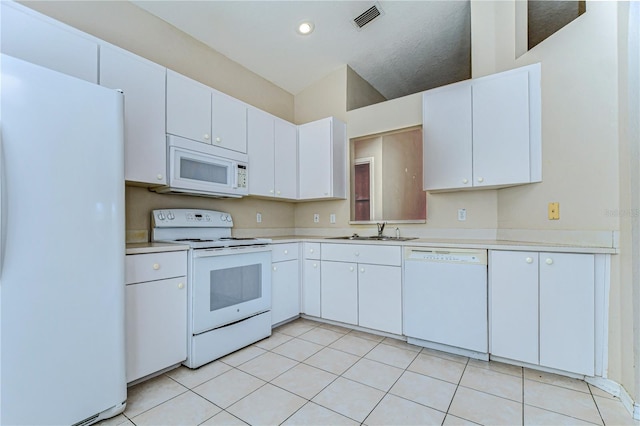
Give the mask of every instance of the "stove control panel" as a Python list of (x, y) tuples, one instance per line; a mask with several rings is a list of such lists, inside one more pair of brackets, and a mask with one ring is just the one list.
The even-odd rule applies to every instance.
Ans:
[(192, 209), (165, 209), (161, 210), (152, 210), (152, 227), (156, 228), (169, 227), (218, 227), (229, 228), (233, 226), (231, 214), (223, 212), (210, 210)]

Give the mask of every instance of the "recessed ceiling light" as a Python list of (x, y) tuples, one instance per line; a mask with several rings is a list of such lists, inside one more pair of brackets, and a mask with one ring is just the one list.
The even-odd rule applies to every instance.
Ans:
[(314, 24), (310, 21), (304, 21), (299, 24), (297, 28), (297, 32), (302, 35), (307, 35), (314, 31)]

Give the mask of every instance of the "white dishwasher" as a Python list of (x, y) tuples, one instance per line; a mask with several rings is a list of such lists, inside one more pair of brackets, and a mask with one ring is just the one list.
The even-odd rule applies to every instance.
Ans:
[(481, 359), (488, 359), (487, 277), (487, 250), (414, 247), (405, 247), (404, 258), (404, 288), (403, 297), (404, 333), (410, 343), (461, 354)]

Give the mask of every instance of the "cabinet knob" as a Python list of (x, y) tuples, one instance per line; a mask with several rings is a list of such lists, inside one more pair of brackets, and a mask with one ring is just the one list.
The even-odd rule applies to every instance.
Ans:
[(361, 268), (360, 271), (362, 273), (366, 272), (365, 271), (365, 268)]
[(349, 269), (352, 273), (354, 271), (354, 267), (350, 267)]
[(178, 288), (181, 289), (185, 288), (184, 287), (184, 285), (182, 282), (178, 284)]
[(545, 261), (546, 264), (549, 265), (553, 264), (553, 259), (549, 258), (548, 257)]
[(466, 178), (462, 180), (463, 185), (464, 184), (467, 184), (468, 182), (468, 178), (467, 180)]
[(203, 136), (203, 137), (205, 140), (209, 140), (210, 139), (210, 135), (205, 133)]
[(355, 256), (359, 256), (359, 252), (355, 252), (354, 254)]
[(273, 271), (276, 271), (277, 269), (277, 267), (275, 266), (273, 266)]
[(160, 268), (160, 264), (156, 263), (154, 263), (152, 267), (153, 267), (154, 270), (159, 270)]
[(310, 249), (309, 251), (310, 253), (314, 253), (314, 249)]
[(156, 180), (161, 180), (163, 179), (163, 175), (161, 174), (157, 174), (156, 178), (158, 179)]
[(276, 192), (278, 196), (279, 195), (281, 194), (281, 191), (278, 191)]
[(215, 143), (220, 143), (221, 142), (221, 138), (220, 137), (216, 137), (215, 141), (217, 142)]
[(533, 263), (533, 259), (532, 257), (528, 257), (524, 260), (526, 260), (526, 263), (530, 264)]
[(288, 250), (286, 248), (284, 251), (284, 254), (288, 254)]
[(478, 177), (477, 180), (478, 182), (482, 182), (485, 180), (481, 177)]
[(274, 192), (273, 188), (272, 190), (269, 191), (270, 194), (273, 194)]
[(317, 268), (317, 263), (314, 263), (313, 266), (313, 268)]

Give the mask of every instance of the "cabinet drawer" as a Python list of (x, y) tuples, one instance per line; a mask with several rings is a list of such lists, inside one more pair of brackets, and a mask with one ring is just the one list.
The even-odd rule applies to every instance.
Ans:
[(298, 243), (288, 243), (286, 244), (274, 244), (272, 250), (272, 262), (280, 262), (290, 260), (298, 260)]
[(126, 284), (130, 284), (148, 281), (152, 281), (181, 276), (185, 276), (187, 272), (187, 251), (180, 251), (178, 252), (170, 252), (128, 255), (125, 258), (125, 278)]
[(320, 258), (320, 243), (304, 243), (303, 255), (305, 259), (314, 259), (319, 260)]
[(365, 263), (381, 265), (401, 266), (401, 247), (397, 246), (372, 245), (350, 244), (322, 244), (321, 253), (322, 260), (326, 260), (344, 262), (350, 262)]

